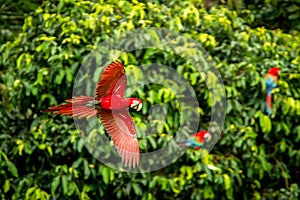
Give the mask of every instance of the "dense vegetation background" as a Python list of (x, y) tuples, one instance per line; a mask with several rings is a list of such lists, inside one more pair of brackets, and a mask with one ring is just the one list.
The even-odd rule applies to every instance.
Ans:
[[(253, 0), (209, 1), (131, 1), (105, 1), (51, 0), (47, 1), (5, 1), (1, 4), (0, 13), (1, 22), (0, 95), (0, 194), (2, 199), (241, 199), (299, 199), (300, 187), (300, 81), (300, 45), (299, 0), (289, 1), (257, 1)], [(85, 56), (101, 42), (116, 33), (142, 27), (167, 28), (181, 33), (200, 42), (213, 59), (222, 76), (225, 85), (227, 100), (227, 114), (222, 137), (208, 156), (200, 159), (197, 152), (190, 150), (174, 163), (167, 167), (151, 173), (131, 174), (113, 170), (102, 164), (90, 155), (80, 140), (72, 119), (64, 117), (53, 117), (40, 113), (41, 110), (71, 97), (74, 80), (78, 69)], [(136, 50), (122, 58), (126, 65), (136, 65), (154, 62), (172, 66), (191, 83), (200, 102), (200, 111), (205, 121), (199, 125), (205, 129), (209, 119), (211, 102), (204, 81), (194, 73), (193, 67), (181, 61), (180, 66), (176, 57), (169, 54), (160, 54), (154, 51), (141, 52)], [(282, 67), (282, 72), (278, 85), (274, 92), (273, 116), (269, 117), (264, 114), (264, 87), (263, 75), (273, 66)], [(147, 141), (154, 150), (160, 143), (160, 138), (171, 132), (176, 115), (169, 113), (168, 118), (169, 126), (160, 127), (157, 136)], [(158, 97), (161, 91), (151, 89), (138, 91), (144, 102), (150, 106), (164, 100)], [(133, 116), (141, 127), (144, 123), (138, 120), (147, 114), (146, 110)]]

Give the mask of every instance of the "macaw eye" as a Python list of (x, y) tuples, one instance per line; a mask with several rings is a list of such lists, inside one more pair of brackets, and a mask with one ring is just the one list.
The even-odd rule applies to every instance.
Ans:
[(137, 109), (137, 105), (135, 105), (131, 108), (135, 110)]
[(138, 111), (141, 110), (142, 106), (142, 104), (140, 103), (136, 104), (132, 104), (130, 107), (133, 109)]

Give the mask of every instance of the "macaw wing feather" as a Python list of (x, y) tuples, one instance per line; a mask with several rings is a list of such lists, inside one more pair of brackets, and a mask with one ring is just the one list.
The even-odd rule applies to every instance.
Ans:
[(183, 145), (181, 146), (187, 146), (195, 148), (196, 150), (203, 146), (203, 143), (200, 142), (195, 139), (197, 138), (191, 138), (189, 139), (184, 141)]
[(123, 96), (124, 96), (125, 89), (127, 84), (127, 79), (123, 65), (118, 61), (114, 62), (113, 62), (105, 68), (101, 75), (101, 77), (96, 87), (95, 92), (96, 100), (100, 101), (101, 98), (105, 96), (112, 95), (112, 93), (119, 94)]
[(202, 146), (203, 144), (203, 139), (199, 138), (199, 136), (194, 136), (193, 134), (192, 139), (193, 137), (193, 143), (197, 146)]
[(267, 73), (264, 78), (267, 88), (266, 86), (266, 111), (269, 116), (271, 115), (271, 100), (272, 96), (271, 98), (272, 91), (276, 86), (278, 81), (278, 77), (271, 74)]
[(139, 163), (140, 156), (138, 142), (136, 136), (136, 132), (133, 120), (129, 114), (126, 110), (117, 112), (101, 110), (99, 110), (99, 117), (104, 127), (112, 139), (116, 148), (121, 155), (122, 159), (126, 166), (133, 167), (137, 166)]
[(266, 74), (264, 78), (267, 88), (267, 92), (271, 92), (273, 88), (274, 89), (276, 87), (278, 80), (278, 78), (277, 77), (270, 74)]

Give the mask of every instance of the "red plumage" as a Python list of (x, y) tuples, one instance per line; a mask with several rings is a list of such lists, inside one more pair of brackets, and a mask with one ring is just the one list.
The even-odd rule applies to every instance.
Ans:
[(275, 68), (270, 68), (267, 74), (266, 74), (264, 78), (266, 85), (266, 113), (270, 116), (272, 112), (271, 102), (272, 96), (272, 90), (276, 87), (278, 80), (278, 75), (280, 72), (280, 68), (279, 68), (273, 67)]
[(268, 110), (271, 110), (271, 104), (272, 98), (270, 94), (266, 94), (266, 105)]
[(279, 76), (278, 75), (280, 72), (280, 68), (274, 67), (272, 68), (270, 68), (268, 72), (268, 74), (275, 76)]
[(89, 102), (94, 102), (94, 98), (93, 97), (85, 96), (76, 96), (72, 99), (64, 100), (69, 103), (67, 104), (63, 104), (55, 106), (50, 107), (42, 112), (53, 112), (54, 114), (66, 116), (76, 117), (83, 118), (81, 117), (86, 117), (90, 118), (96, 115), (97, 113), (97, 109), (96, 111), (94, 107), (88, 106)]
[(95, 97), (83, 96), (76, 96), (71, 99), (65, 101), (69, 103), (50, 107), (43, 112), (54, 112), (52, 113), (65, 116), (78, 117), (80, 118), (85, 117), (90, 118), (96, 115), (99, 117), (104, 127), (112, 139), (116, 148), (120, 154), (125, 165), (133, 168), (139, 164), (140, 155), (136, 132), (133, 120), (127, 110), (129, 107), (139, 111), (142, 107), (142, 101), (137, 98), (126, 98), (124, 96), (127, 80), (124, 67), (120, 62), (113, 62), (105, 68), (95, 89)]
[(189, 139), (185, 140), (182, 144), (182, 146), (186, 146), (194, 148), (196, 150), (200, 150), (202, 146), (203, 146), (205, 142), (209, 142), (212, 138), (212, 134), (205, 130), (203, 130), (199, 132), (192, 135), (191, 136)]

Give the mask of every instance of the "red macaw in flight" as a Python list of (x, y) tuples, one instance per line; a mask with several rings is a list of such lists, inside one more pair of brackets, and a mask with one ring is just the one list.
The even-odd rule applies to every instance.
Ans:
[(266, 112), (270, 117), (271, 113), (271, 96), (272, 90), (276, 87), (278, 80), (278, 75), (280, 71), (280, 68), (277, 68), (273, 67), (275, 68), (270, 68), (267, 74), (266, 74), (264, 78), (266, 85)]
[(142, 101), (137, 98), (125, 98), (124, 94), (127, 83), (127, 79), (123, 65), (120, 62), (116, 61), (107, 66), (103, 71), (95, 90), (95, 97), (85, 96), (75, 96), (71, 99), (65, 101), (69, 103), (50, 107), (43, 112), (52, 112), (55, 114), (66, 116), (77, 117), (81, 118), (84, 117), (90, 118), (97, 115), (100, 119), (105, 129), (112, 139), (115, 146), (120, 154), (125, 165), (133, 168), (139, 164), (140, 156), (139, 148), (136, 133), (135, 126), (132, 118), (127, 110), (129, 107), (138, 111), (142, 109)]
[(203, 146), (205, 142), (209, 142), (212, 138), (212, 134), (205, 130), (204, 130), (192, 135), (190, 135), (192, 136), (188, 139), (184, 141), (182, 145), (185, 146), (191, 147), (195, 149), (196, 150), (200, 150), (202, 146)]

